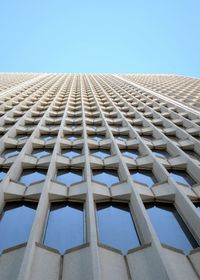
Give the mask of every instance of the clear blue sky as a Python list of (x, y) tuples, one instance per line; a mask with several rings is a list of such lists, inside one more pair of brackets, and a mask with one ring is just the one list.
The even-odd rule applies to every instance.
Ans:
[(94, 72), (109, 73), (174, 73), (200, 77), (200, 0), (98, 0), (71, 0), (0, 0), (0, 71), (18, 72), (51, 72), (90, 73)]

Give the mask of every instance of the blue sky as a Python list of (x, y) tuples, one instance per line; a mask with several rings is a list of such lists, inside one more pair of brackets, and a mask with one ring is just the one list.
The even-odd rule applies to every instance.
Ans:
[(200, 0), (125, 0), (121, 1), (117, 0), (79, 0), (75, 1), (63, 0), (4, 0), (0, 0), (0, 34), (1, 38), (0, 49), (0, 72), (56, 72), (81, 73), (174, 73), (192, 76), (200, 78)]

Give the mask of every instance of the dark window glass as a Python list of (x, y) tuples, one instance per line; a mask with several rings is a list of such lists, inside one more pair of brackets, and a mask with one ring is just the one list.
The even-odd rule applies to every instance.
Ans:
[(110, 156), (110, 150), (102, 149), (91, 149), (91, 154), (103, 159), (109, 156)]
[(192, 159), (196, 159), (196, 160), (200, 161), (200, 158), (199, 153), (198, 155), (195, 151), (191, 150), (183, 150), (185, 153), (189, 155)]
[(125, 156), (129, 157), (133, 159), (136, 159), (139, 155), (139, 154), (138, 150), (126, 149), (125, 150), (121, 150), (121, 153)]
[(114, 184), (119, 182), (119, 178), (118, 173), (116, 170), (107, 170), (101, 169), (103, 170), (93, 170), (93, 179), (98, 182), (101, 183), (105, 184), (109, 187)]
[(20, 153), (21, 149), (17, 148), (9, 148), (11, 149), (7, 149), (3, 151), (2, 156), (5, 156), (3, 157), (7, 158), (11, 157), (16, 156)]
[(40, 158), (51, 154), (52, 153), (52, 149), (35, 149), (32, 151), (32, 155), (37, 158)]
[(165, 159), (165, 158), (169, 158), (170, 156), (170, 154), (165, 150), (153, 149), (152, 151), (154, 155)]
[(46, 175), (46, 170), (36, 169), (26, 169), (28, 170), (24, 170), (21, 175), (19, 181), (27, 186), (31, 185), (30, 184), (38, 182), (45, 179)]
[(0, 181), (2, 181), (8, 171), (7, 169), (0, 168)]
[(157, 204), (149, 203), (151, 204), (146, 204), (147, 211), (157, 234), (161, 242), (174, 247), (181, 249), (186, 253), (189, 253), (193, 248), (198, 247), (197, 243), (194, 239), (186, 226), (176, 210), (172, 205)]
[(198, 211), (200, 211), (200, 203), (196, 203), (194, 204)]
[(79, 203), (61, 203), (52, 203), (49, 215), (48, 220), (44, 242), (45, 245), (58, 249), (62, 255), (67, 249), (83, 244), (84, 242), (84, 223), (83, 204)]
[(196, 183), (190, 175), (185, 171), (177, 170), (172, 170), (174, 171), (169, 171), (170, 174), (177, 183), (180, 183), (188, 186), (189, 187), (193, 186)]
[(6, 203), (6, 205), (1, 216), (0, 225), (0, 251), (1, 251), (7, 248), (21, 244), (27, 241), (29, 236), (35, 213), (37, 205), (36, 203), (31, 203), (25, 202), (21, 203), (15, 202)]
[(148, 187), (152, 187), (156, 182), (157, 184), (157, 180), (152, 172), (148, 170), (130, 170), (131, 177), (136, 181), (147, 185)]
[(81, 154), (81, 150), (77, 149), (62, 149), (62, 155), (66, 156), (70, 158), (72, 158), (80, 155)]
[(140, 244), (131, 214), (129, 208), (127, 204), (119, 203), (98, 203), (97, 206), (97, 213), (98, 227), (99, 239), (100, 243), (105, 244), (112, 247), (121, 250), (124, 254), (130, 249), (139, 246)]
[(58, 169), (56, 179), (58, 181), (65, 184), (65, 185), (69, 186), (74, 183), (77, 183), (83, 180), (82, 171), (83, 170), (67, 169)]

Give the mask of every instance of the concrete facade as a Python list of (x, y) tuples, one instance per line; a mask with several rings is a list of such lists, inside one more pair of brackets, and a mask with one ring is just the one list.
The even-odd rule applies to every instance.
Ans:
[[(37, 201), (38, 206), (27, 243), (5, 249), (0, 256), (0, 279), (5, 280), (128, 280), (182, 279), (180, 280), (200, 279), (200, 249), (196, 248), (187, 255), (181, 250), (161, 243), (146, 211), (143, 203), (152, 202), (160, 202), (174, 205), (183, 220), (200, 246), (200, 213), (194, 205), (200, 201), (200, 115), (199, 96), (200, 80), (172, 75), (126, 75), (80, 74), (10, 74), (2, 73), (0, 77), (0, 153), (9, 148), (21, 148), (20, 154), (8, 158), (0, 154), (0, 166), (9, 170), (0, 183), (0, 207), (2, 212), (7, 201)], [(45, 228), (51, 203), (55, 201), (75, 201), (84, 203), (86, 239), (83, 245), (67, 250), (62, 256), (57, 249), (44, 246), (43, 241)], [(105, 201), (127, 202), (129, 205), (142, 246), (132, 249), (125, 255), (120, 251), (99, 242), (96, 215), (96, 203)], [(83, 180), (68, 187), (54, 179), (58, 168), (74, 168), (83, 171)], [(109, 188), (103, 183), (94, 181), (92, 177), (92, 169), (116, 169), (121, 180)], [(45, 179), (27, 186), (18, 180), (23, 169), (38, 168), (47, 171)], [(130, 170), (151, 170), (158, 180), (150, 189), (145, 184), (132, 179)], [(184, 170), (196, 181), (192, 188), (178, 182), (169, 175), (168, 170)], [(103, 160), (91, 154), (90, 149), (109, 148), (112, 154)], [(61, 154), (61, 148), (77, 148), (82, 150), (81, 154), (71, 159)], [(52, 154), (39, 158), (32, 156), (32, 150), (36, 148), (52, 148)], [(141, 155), (136, 159), (124, 156), (120, 150), (137, 148)], [(165, 159), (154, 154), (153, 149), (165, 149), (171, 156)], [(91, 137), (97, 134), (105, 137), (97, 142)], [(17, 139), (17, 134), (28, 134), (28, 139)], [(73, 141), (67, 140), (66, 135), (76, 135), (77, 139)], [(40, 135), (53, 135), (51, 139), (43, 140)], [(120, 136), (129, 136), (125, 141), (116, 138)], [(192, 150), (197, 157), (187, 154), (187, 150)]]

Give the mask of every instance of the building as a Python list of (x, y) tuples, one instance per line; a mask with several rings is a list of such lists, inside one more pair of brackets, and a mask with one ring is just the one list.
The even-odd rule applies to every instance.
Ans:
[(1, 73), (0, 78), (0, 165), (0, 201), (1, 209), (0, 232), (0, 280), (112, 280), (199, 279), (200, 275), (200, 106), (200, 80), (172, 75), (144, 75), (62, 74), (29, 74)]

